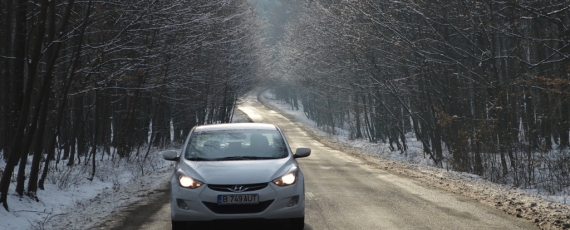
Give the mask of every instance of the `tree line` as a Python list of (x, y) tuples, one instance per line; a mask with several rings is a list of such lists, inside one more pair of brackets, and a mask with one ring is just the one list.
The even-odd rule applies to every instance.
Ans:
[(391, 149), (405, 153), (409, 148), (407, 136), (411, 135), (420, 143), (426, 157), (436, 166), (480, 175), (496, 182), (509, 183), (526, 188), (543, 188), (550, 192), (559, 191), (570, 186), (570, 116), (570, 2), (566, 0), (545, 1), (447, 0), (323, 1), (296, 1), (304, 7), (304, 14), (286, 26), (284, 37), (279, 46), (281, 63), (275, 66), (275, 79), (284, 85), (276, 89), (277, 97), (293, 103), (300, 98), (306, 115), (324, 129), (334, 134), (340, 128), (349, 130), (351, 138), (364, 138), (371, 142), (389, 144)]
[[(194, 125), (202, 124), (231, 122), (237, 99), (247, 91), (260, 75), (261, 22), (257, 18), (254, 5), (245, 0), (220, 1), (202, 0), (193, 1), (127, 0), (82, 1), (68, 0), (3, 0), (0, 6), (0, 102), (0, 150), (6, 164), (0, 183), (0, 201), (8, 211), (7, 197), (12, 178), (16, 177), (16, 193), (37, 199), (36, 194), (38, 188), (42, 189), (50, 167), (57, 167), (64, 159), (68, 168), (78, 164), (91, 165), (90, 178), (96, 175), (96, 159), (104, 155), (127, 159), (131, 157), (147, 157), (151, 146), (163, 147), (171, 143), (171, 130), (175, 142), (180, 142)], [(31, 158), (31, 171), (26, 172), (26, 162)]]

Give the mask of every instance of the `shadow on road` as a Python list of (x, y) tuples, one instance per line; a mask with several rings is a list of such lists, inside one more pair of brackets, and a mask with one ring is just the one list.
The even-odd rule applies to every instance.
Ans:
[[(289, 230), (289, 222), (285, 220), (222, 220), (224, 221), (219, 221), (199, 222), (195, 222), (187, 224), (186, 227), (193, 229), (205, 230), (218, 229), (244, 230), (265, 230), (269, 229), (276, 230)], [(305, 230), (312, 230), (311, 226), (305, 225)]]

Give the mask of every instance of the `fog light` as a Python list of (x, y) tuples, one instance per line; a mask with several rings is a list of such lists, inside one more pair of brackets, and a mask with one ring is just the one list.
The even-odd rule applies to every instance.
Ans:
[(185, 210), (189, 210), (190, 208), (182, 199), (178, 199), (176, 200), (177, 202), (178, 207)]
[(293, 197), (292, 197), (288, 204), (287, 203), (287, 207), (292, 207), (298, 204), (299, 200), (299, 196), (298, 195)]

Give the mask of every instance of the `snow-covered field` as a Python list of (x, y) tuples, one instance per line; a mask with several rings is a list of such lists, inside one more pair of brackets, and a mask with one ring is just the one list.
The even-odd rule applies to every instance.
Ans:
[(335, 130), (339, 135), (331, 135), (317, 128), (316, 123), (308, 119), (304, 113), (301, 104), (299, 110), (293, 110), (290, 105), (282, 101), (278, 101), (270, 91), (266, 90), (257, 98), (264, 104), (279, 111), (290, 119), (302, 123), (307, 131), (326, 145), (333, 146), (368, 162), (372, 162), (379, 168), (411, 177), (429, 187), (434, 187), (475, 199), (484, 204), (495, 207), (504, 212), (535, 223), (543, 229), (570, 229), (570, 194), (546, 195), (534, 190), (520, 190), (507, 185), (496, 184), (485, 180), (476, 175), (451, 171), (430, 166), (428, 158), (424, 156), (420, 145), (408, 136), (409, 150), (403, 154), (398, 150), (391, 151), (388, 144), (372, 143), (362, 140), (350, 140), (346, 132), (342, 130)]

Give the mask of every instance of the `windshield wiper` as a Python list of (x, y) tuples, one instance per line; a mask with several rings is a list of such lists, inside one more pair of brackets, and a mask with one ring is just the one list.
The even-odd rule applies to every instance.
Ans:
[(272, 157), (266, 157), (248, 156), (234, 156), (230, 157), (226, 157), (220, 158), (215, 159), (219, 161), (230, 160), (250, 160), (267, 159), (275, 159)]
[(210, 161), (215, 159), (208, 158), (194, 157), (190, 157), (192, 158), (187, 158), (187, 160), (194, 161)]

